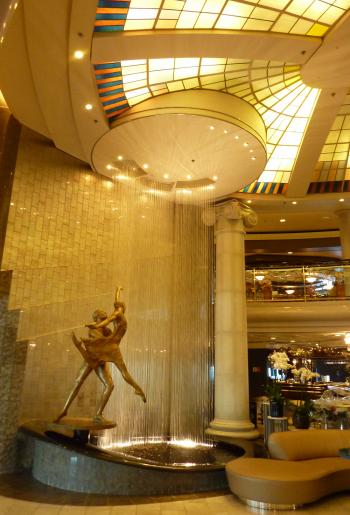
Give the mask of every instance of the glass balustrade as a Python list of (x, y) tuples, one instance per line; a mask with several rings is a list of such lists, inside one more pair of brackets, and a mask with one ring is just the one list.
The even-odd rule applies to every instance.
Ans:
[(330, 300), (350, 298), (350, 265), (339, 264), (331, 266), (307, 266), (288, 268), (272, 268), (246, 269), (246, 295), (248, 301), (260, 301), (264, 302), (275, 301), (299, 301)]

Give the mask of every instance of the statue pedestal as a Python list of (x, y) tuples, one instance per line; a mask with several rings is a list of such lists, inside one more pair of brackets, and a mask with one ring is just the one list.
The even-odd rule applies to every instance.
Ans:
[(53, 422), (48, 424), (48, 429), (57, 432), (67, 434), (67, 430), (71, 433), (73, 430), (73, 439), (79, 442), (84, 444), (88, 443), (90, 431), (99, 431), (116, 427), (116, 423), (112, 421), (104, 419), (100, 420), (96, 420), (91, 418), (82, 418), (64, 417), (57, 422)]

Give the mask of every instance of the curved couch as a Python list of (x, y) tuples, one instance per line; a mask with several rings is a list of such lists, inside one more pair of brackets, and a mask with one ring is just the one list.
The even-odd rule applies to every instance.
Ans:
[(271, 434), (268, 443), (269, 452), (272, 459), (244, 457), (229, 462), (226, 466), (226, 473), (231, 491), (248, 504), (256, 507), (267, 508), (292, 508), (315, 501), (329, 494), (350, 489), (350, 460), (339, 457), (339, 449), (350, 447), (350, 430), (299, 430)]

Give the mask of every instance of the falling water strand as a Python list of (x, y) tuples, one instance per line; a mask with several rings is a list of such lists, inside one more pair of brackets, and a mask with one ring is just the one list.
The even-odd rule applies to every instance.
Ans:
[(145, 392), (147, 399), (146, 404), (133, 392), (133, 388), (123, 380), (118, 370), (113, 366), (115, 388), (105, 413), (107, 417), (117, 422), (117, 427), (106, 434), (102, 445), (110, 446), (149, 441), (190, 439), (199, 442), (205, 440), (204, 431), (208, 425), (210, 405), (210, 390), (208, 380), (208, 360), (210, 333), (208, 301), (209, 297), (209, 280), (210, 246), (209, 229), (202, 223), (201, 215), (206, 202), (204, 192), (200, 202), (195, 205), (174, 202), (175, 196), (166, 185), (153, 188), (150, 182), (146, 185), (142, 180), (129, 178), (126, 184), (118, 184), (114, 189), (114, 203), (120, 214), (116, 217), (114, 233), (113, 255), (109, 257), (113, 271), (109, 289), (112, 303), (113, 287), (118, 284), (123, 286), (122, 298), (127, 306), (128, 330), (121, 343), (121, 349), (128, 371)]

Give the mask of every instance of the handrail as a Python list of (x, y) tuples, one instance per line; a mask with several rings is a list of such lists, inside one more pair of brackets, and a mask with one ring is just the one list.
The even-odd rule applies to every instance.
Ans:
[(294, 301), (337, 300), (350, 298), (350, 264), (341, 263), (324, 266), (320, 265), (316, 265), (282, 268), (284, 267), (273, 268), (269, 267), (261, 268), (246, 269), (246, 291), (247, 301), (262, 302), (281, 301), (285, 302)]

